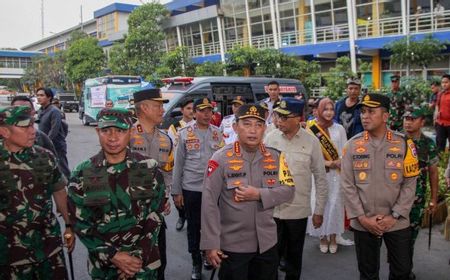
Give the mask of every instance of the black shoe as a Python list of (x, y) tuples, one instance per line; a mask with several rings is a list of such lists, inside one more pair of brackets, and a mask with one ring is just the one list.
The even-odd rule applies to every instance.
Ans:
[(202, 266), (200, 265), (194, 265), (192, 269), (191, 280), (196, 280), (201, 279), (202, 273)]
[(177, 222), (176, 225), (176, 229), (177, 231), (181, 231), (183, 228), (185, 223), (185, 219), (180, 217)]
[(213, 265), (212, 265), (206, 260), (204, 260), (203, 265), (204, 269), (210, 271), (208, 270), (212, 270), (214, 268)]
[(416, 278), (415, 274), (411, 271), (409, 275), (409, 280), (415, 280)]
[(284, 258), (281, 258), (279, 263), (279, 267), (280, 271), (286, 272), (286, 263)]

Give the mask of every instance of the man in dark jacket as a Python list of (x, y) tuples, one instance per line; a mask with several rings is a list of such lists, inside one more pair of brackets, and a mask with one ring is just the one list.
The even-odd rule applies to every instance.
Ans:
[(66, 177), (70, 177), (70, 171), (68, 166), (67, 155), (67, 145), (65, 140), (66, 134), (59, 109), (55, 107), (51, 104), (53, 99), (53, 94), (50, 88), (39, 88), (36, 92), (38, 102), (41, 106), (38, 112), (39, 126), (39, 130), (47, 134), (52, 141), (55, 147), (60, 168), (63, 173)]
[(346, 129), (347, 139), (349, 139), (360, 132), (364, 130), (361, 123), (360, 114), (360, 110), (355, 106), (359, 103), (359, 99), (361, 90), (361, 83), (359, 79), (351, 78), (347, 80), (347, 87), (346, 89), (347, 95), (337, 102), (335, 106), (335, 121), (342, 125)]

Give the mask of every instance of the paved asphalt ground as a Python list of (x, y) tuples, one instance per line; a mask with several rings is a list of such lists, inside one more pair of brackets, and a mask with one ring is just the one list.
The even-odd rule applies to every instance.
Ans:
[[(317, 239), (307, 237), (303, 254), (303, 265), (302, 280), (324, 280), (332, 279), (341, 280), (347, 280), (358, 279), (355, 251), (354, 246), (345, 247), (340, 246), (337, 253), (333, 255), (320, 253)], [(442, 233), (443, 225), (433, 226), (431, 250), (427, 249), (428, 233), (425, 229), (420, 232), (416, 245), (414, 262), (417, 279), (450, 280), (450, 242), (444, 240)], [(166, 271), (166, 280), (189, 280), (191, 267), (190, 256), (187, 251), (186, 227), (180, 233), (175, 230), (177, 215), (175, 210), (166, 219), (168, 225), (167, 238), (168, 265)], [(86, 127), (82, 125), (77, 113), (68, 113), (67, 117), (69, 125), (68, 148), (68, 155), (69, 163), (71, 170), (77, 164), (93, 155), (100, 150), (94, 127)], [(87, 253), (83, 245), (78, 241), (73, 255), (75, 270), (75, 280), (81, 280), (90, 279), (87, 270)], [(381, 279), (388, 279), (388, 266), (386, 262), (386, 251), (383, 244), (381, 258)], [(209, 279), (210, 271), (203, 271), (203, 279)], [(346, 238), (352, 238), (352, 233), (345, 233)]]

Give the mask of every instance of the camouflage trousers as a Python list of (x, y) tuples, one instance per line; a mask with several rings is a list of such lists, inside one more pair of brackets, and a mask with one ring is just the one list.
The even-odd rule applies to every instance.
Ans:
[(68, 279), (65, 263), (64, 253), (62, 249), (61, 251), (39, 263), (34, 263), (25, 265), (13, 266), (0, 266), (0, 279), (3, 280), (55, 280), (61, 280)]
[(413, 246), (418, 235), (421, 225), (425, 207), (425, 194), (423, 193), (418, 193), (416, 190), (416, 198), (413, 204), (410, 214), (410, 225), (412, 229), (412, 240)]

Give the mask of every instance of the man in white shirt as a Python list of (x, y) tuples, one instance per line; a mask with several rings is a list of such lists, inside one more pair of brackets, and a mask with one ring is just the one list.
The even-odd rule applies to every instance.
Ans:
[(223, 118), (220, 128), (221, 133), (222, 131), (224, 142), (225, 140), (225, 144), (229, 144), (235, 142), (237, 138), (237, 135), (233, 128), (233, 124), (235, 120), (235, 115), (239, 108), (239, 107), (245, 103), (243, 98), (241, 97), (243, 96), (237, 96), (231, 101), (232, 107), (232, 114), (227, 116)]
[(264, 101), (267, 105), (269, 113), (269, 115), (266, 121), (267, 125), (271, 124), (273, 120), (273, 112), (274, 106), (279, 100), (280, 102), (280, 87), (278, 82), (276, 81), (272, 81), (268, 83), (268, 88), (267, 92), (270, 96), (268, 98), (264, 99)]

